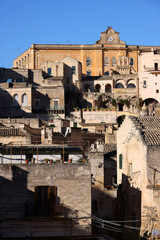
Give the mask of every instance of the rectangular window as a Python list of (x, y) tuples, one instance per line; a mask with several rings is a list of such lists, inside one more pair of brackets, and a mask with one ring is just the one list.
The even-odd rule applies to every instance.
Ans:
[(54, 100), (54, 110), (58, 110), (58, 100)]
[(52, 70), (51, 68), (48, 68), (48, 74), (51, 74)]
[(122, 154), (119, 154), (119, 169), (122, 169)]
[(147, 81), (145, 79), (143, 82), (143, 86), (145, 89), (147, 85)]
[(159, 90), (157, 88), (156, 93), (159, 93)]
[(35, 109), (40, 109), (40, 99), (34, 99), (34, 105)]
[(154, 67), (155, 71), (158, 71), (158, 63), (154, 63)]
[(76, 66), (72, 66), (72, 73), (75, 74), (76, 72)]

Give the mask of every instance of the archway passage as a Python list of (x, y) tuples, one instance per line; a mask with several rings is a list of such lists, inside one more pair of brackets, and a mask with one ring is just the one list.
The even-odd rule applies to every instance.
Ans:
[(148, 105), (152, 104), (154, 105), (159, 102), (155, 99), (153, 98), (148, 98), (144, 100), (143, 103), (144, 104), (145, 102), (146, 106), (150, 106)]
[(155, 110), (156, 105), (158, 102), (156, 99), (152, 98), (147, 98), (149, 99), (145, 99), (143, 102), (143, 105), (141, 106), (144, 106), (144, 103), (146, 105), (148, 114), (149, 116), (153, 116), (155, 114), (154, 110)]
[(111, 93), (111, 85), (110, 84), (106, 84), (105, 89), (106, 94), (107, 93)]
[(95, 92), (100, 92), (101, 87), (100, 84), (96, 84), (95, 87)]

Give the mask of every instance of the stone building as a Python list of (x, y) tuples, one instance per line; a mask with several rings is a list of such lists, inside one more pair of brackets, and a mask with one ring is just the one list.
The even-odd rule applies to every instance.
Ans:
[(125, 58), (124, 61), (124, 64), (128, 63), (127, 65), (132, 67), (137, 72), (137, 53), (138, 51), (137, 46), (132, 46), (126, 45), (126, 43), (120, 40), (119, 33), (115, 31), (110, 27), (106, 31), (101, 33), (101, 39), (94, 44), (86, 45), (65, 45), (57, 44), (59, 45), (47, 44), (32, 44), (30, 48), (13, 61), (13, 67), (16, 68), (37, 69), (41, 69), (41, 65), (45, 62), (52, 62), (59, 61), (64, 58), (68, 56), (77, 60), (82, 64), (82, 74), (85, 75), (99, 76), (99, 74), (102, 75), (108, 71), (112, 68), (116, 70), (116, 66), (119, 61), (123, 61), (121, 58)]
[(117, 204), (116, 208), (115, 219), (126, 221), (130, 219), (131, 223), (126, 223), (126, 225), (131, 225), (134, 230), (138, 230), (142, 235), (146, 231), (150, 232), (154, 230), (159, 231), (160, 235), (160, 210), (160, 164), (159, 160), (160, 148), (160, 117), (145, 117), (140, 117), (136, 118), (130, 117), (126, 117), (118, 131), (117, 136), (117, 184), (119, 185), (118, 190)]
[(149, 114), (154, 113), (154, 106), (155, 108), (157, 102), (160, 102), (160, 90), (159, 92), (160, 86), (160, 47), (145, 47), (147, 48), (142, 51), (140, 51), (138, 58), (138, 69), (139, 83), (139, 97), (142, 98), (145, 103), (148, 107), (148, 112)]
[(0, 236), (3, 238), (10, 238), (55, 237), (56, 239), (64, 237), (66, 239), (73, 238), (73, 236), (77, 236), (81, 239), (85, 236), (91, 235), (91, 179), (90, 164), (81, 165), (83, 164), (54, 164), (50, 165), (36, 164), (24, 165), (18, 164), (16, 165), (0, 165), (0, 190), (1, 194), (0, 197), (1, 205), (0, 203), (1, 221)]
[(0, 68), (0, 83), (1, 89), (0, 87), (1, 95), (0, 93), (1, 98), (0, 105), (1, 113), (1, 117), (15, 117), (26, 116), (31, 117), (31, 113), (42, 114), (51, 114), (49, 113), (59, 114), (64, 118), (65, 110), (65, 102), (64, 97), (65, 99), (64, 88), (64, 76), (59, 77), (59, 76), (56, 77), (46, 74), (41, 70), (19, 69), (8, 69)]

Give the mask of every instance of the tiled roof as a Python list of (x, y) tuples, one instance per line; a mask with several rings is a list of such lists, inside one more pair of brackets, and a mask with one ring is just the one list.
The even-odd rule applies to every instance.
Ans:
[(137, 129), (139, 129), (143, 138), (143, 139), (147, 146), (148, 145), (152, 146), (156, 145), (160, 145), (160, 117), (156, 117), (144, 116), (143, 117), (133, 118), (133, 120)]

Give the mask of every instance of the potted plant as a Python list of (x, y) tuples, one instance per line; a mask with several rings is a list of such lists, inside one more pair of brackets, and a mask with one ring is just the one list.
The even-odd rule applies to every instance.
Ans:
[(49, 159), (44, 159), (43, 161), (46, 163), (48, 163)]
[(53, 163), (53, 160), (51, 159), (48, 161), (51, 163)]
[(82, 108), (82, 111), (85, 111), (85, 108)]
[(25, 159), (25, 163), (28, 164), (29, 163), (29, 159)]
[(77, 107), (73, 109), (75, 110), (74, 111), (78, 112), (76, 111), (78, 111), (78, 107)]
[(72, 159), (68, 159), (68, 163), (72, 163)]

